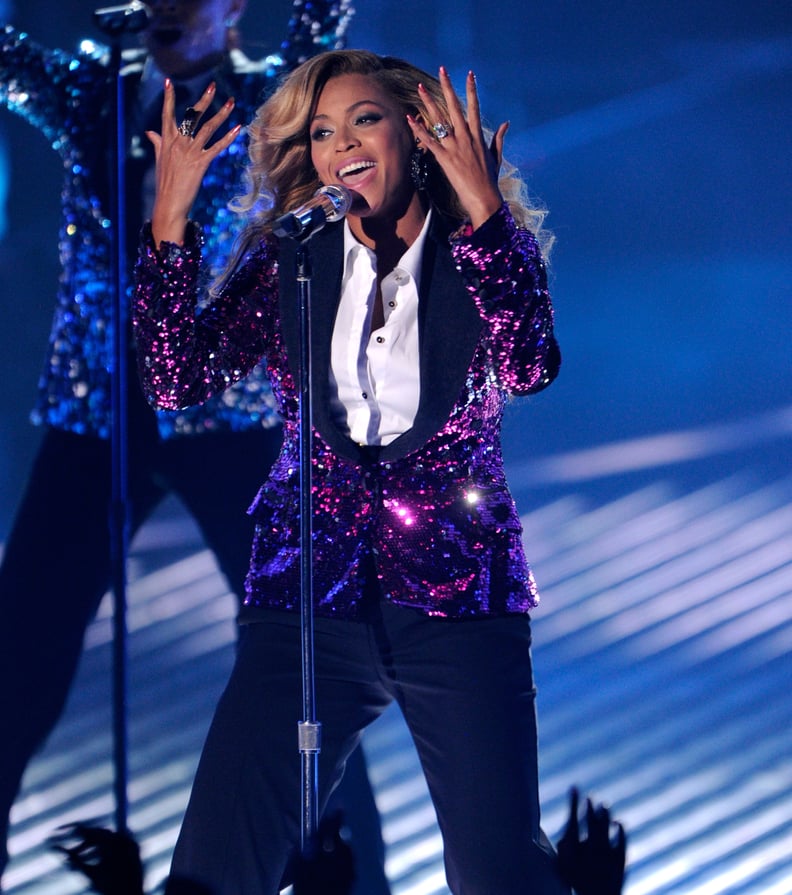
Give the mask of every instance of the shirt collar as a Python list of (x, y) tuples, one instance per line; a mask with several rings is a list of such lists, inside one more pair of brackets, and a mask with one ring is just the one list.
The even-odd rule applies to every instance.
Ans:
[[(399, 261), (396, 268), (410, 275), (416, 283), (420, 283), (421, 267), (424, 247), (432, 216), (432, 208), (430, 207), (427, 212), (422, 228), (412, 245), (408, 248)], [(374, 268), (375, 264), (373, 252), (357, 240), (352, 233), (348, 220), (344, 219), (344, 265), (345, 277), (350, 270), (356, 256), (362, 250), (368, 254)]]

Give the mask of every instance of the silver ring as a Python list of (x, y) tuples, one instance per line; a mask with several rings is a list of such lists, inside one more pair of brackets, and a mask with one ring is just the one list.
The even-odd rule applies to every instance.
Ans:
[(453, 126), (448, 123), (439, 122), (432, 125), (431, 130), (435, 138), (440, 141), (450, 136), (453, 132)]
[(185, 111), (185, 115), (181, 123), (178, 127), (178, 131), (180, 135), (192, 138), (198, 121), (202, 113), (191, 106)]

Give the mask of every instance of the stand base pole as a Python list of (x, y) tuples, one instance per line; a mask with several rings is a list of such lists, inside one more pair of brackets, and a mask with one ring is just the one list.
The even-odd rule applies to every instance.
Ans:
[(298, 744), (302, 760), (302, 775), (301, 779), (302, 809), (301, 849), (305, 852), (318, 826), (318, 757), (321, 750), (321, 723), (315, 722), (303, 721), (298, 723)]

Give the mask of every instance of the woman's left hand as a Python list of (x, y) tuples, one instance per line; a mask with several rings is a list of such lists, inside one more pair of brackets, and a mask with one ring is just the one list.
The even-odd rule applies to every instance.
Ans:
[(411, 116), (407, 116), (412, 132), (421, 145), (435, 157), (468, 214), (475, 230), (500, 208), (503, 198), (498, 187), (498, 177), (505, 134), (509, 123), (502, 123), (497, 129), (489, 147), (486, 143), (482, 127), (475, 75), (469, 71), (466, 80), (466, 95), (468, 115), (466, 120), (461, 103), (452, 86), (447, 70), (442, 66), (439, 71), (439, 80), (449, 111), (450, 121), (444, 121), (445, 117), (422, 84), (418, 87), (426, 112), (427, 120), (435, 123), (429, 128)]

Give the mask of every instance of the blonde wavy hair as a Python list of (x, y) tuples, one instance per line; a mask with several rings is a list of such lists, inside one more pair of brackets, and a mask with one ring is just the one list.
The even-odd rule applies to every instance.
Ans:
[[(232, 268), (241, 254), (269, 231), (275, 218), (307, 201), (322, 186), (311, 160), (310, 127), (322, 89), (330, 79), (347, 74), (370, 76), (409, 114), (430, 126), (418, 94), (418, 84), (423, 83), (447, 120), (448, 110), (438, 79), (417, 67), (397, 57), (383, 56), (364, 50), (334, 50), (315, 56), (291, 72), (274, 93), (258, 110), (249, 128), (249, 162), (246, 170), (247, 192), (230, 203), (234, 210), (249, 217), (240, 237), (239, 247), (231, 264)], [(529, 200), (525, 185), (516, 167), (505, 161), (501, 165), (499, 187), (517, 223), (536, 234), (545, 255), (549, 252), (553, 237), (542, 227), (546, 211)], [(426, 152), (428, 171), (426, 190), (433, 204), (441, 211), (460, 221), (466, 216), (455, 192), (431, 154)], [(490, 140), (493, 133), (485, 130), (485, 139)]]

